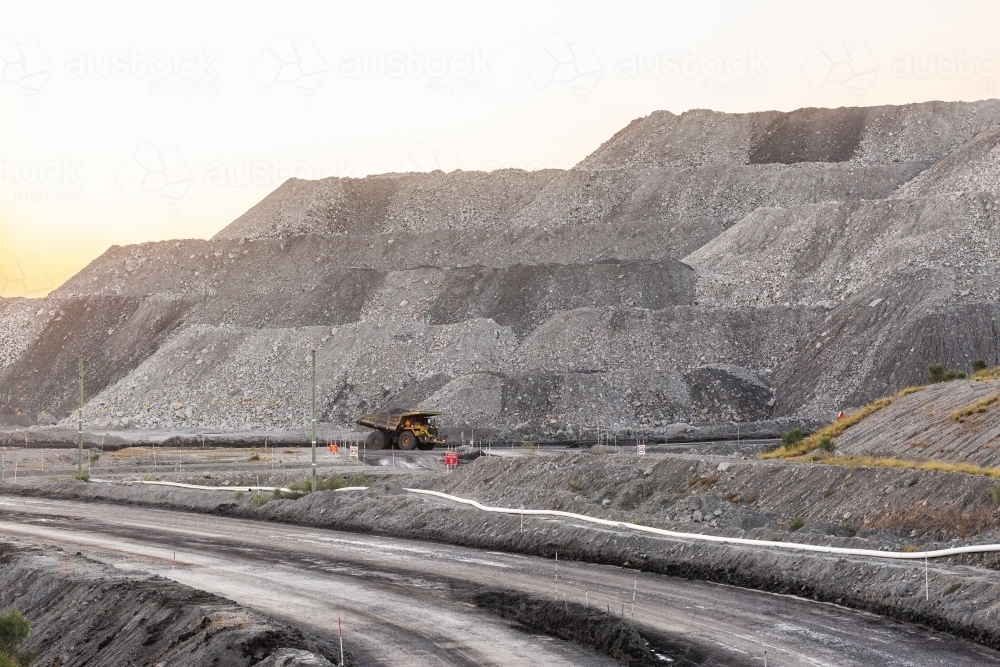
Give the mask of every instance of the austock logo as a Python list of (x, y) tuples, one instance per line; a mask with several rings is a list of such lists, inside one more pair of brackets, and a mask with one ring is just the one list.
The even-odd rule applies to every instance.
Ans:
[(9, 298), (31, 296), (44, 293), (53, 288), (54, 284), (38, 258), (34, 253), (17, 254), (9, 251), (0, 251), (0, 296)]
[(154, 193), (159, 195), (168, 203), (176, 203), (185, 195), (193, 179), (193, 175), (176, 147), (172, 144), (161, 150), (152, 144), (145, 142), (138, 145), (116, 174), (116, 181), (124, 195), (130, 199), (142, 193)]
[(353, 175), (358, 167), (358, 162), (351, 162), (345, 157), (341, 157), (334, 161), (323, 161), (316, 163), (304, 161), (286, 163), (273, 156), (270, 160), (239, 161), (231, 160), (213, 160), (206, 165), (205, 184), (210, 187), (276, 187), (291, 177), (306, 180), (315, 180), (333, 177), (345, 178)]
[(426, 79), (425, 91), (429, 94), (450, 96), (483, 95), (492, 95), (495, 91), (494, 75), (490, 67), (493, 54), (479, 49), (449, 53), (434, 52), (422, 54), (411, 47), (402, 51), (375, 53), (346, 53), (341, 58), (339, 73), (341, 77), (349, 79)]
[(857, 94), (863, 93), (870, 89), (878, 74), (879, 67), (874, 57), (861, 37), (856, 36), (848, 42), (837, 36), (827, 34), (802, 65), (802, 73), (814, 90), (827, 86), (840, 85)]
[(704, 94), (731, 95), (765, 95), (770, 92), (769, 77), (765, 64), (770, 54), (749, 48), (744, 51), (735, 51), (727, 53), (696, 53), (688, 49), (677, 51), (646, 53), (622, 53), (616, 58), (615, 75), (620, 79), (651, 78), (671, 80), (698, 80), (699, 91)]
[(52, 73), (52, 66), (38, 42), (34, 37), (29, 37), (19, 43), (12, 35), (0, 35), (0, 66), (2, 66), (2, 82), (16, 84), (25, 92), (31, 94), (36, 94), (40, 92), (47, 82)]
[(538, 90), (554, 85), (564, 85), (578, 92), (587, 93), (595, 88), (603, 72), (603, 65), (586, 38), (580, 37), (573, 43), (563, 36), (554, 34), (549, 36), (545, 43), (528, 63), (526, 71)]
[(275, 35), (269, 43), (254, 60), (250, 69), (252, 75), (262, 89), (268, 89), (275, 85), (290, 85), (303, 94), (315, 94), (326, 77), (328, 66), (313, 41), (307, 35), (297, 42), (284, 35)]
[(451, 146), (446, 144), (436, 149), (431, 144), (421, 142), (414, 145), (398, 167), (398, 171), (409, 172), (430, 172), (439, 170), (447, 173), (463, 167), (457, 155)]
[(4, 158), (0, 158), (0, 187), (13, 189), (13, 199), (15, 204), (81, 204), (85, 198), (81, 173), (84, 164), (64, 155), (61, 159), (55, 159), (38, 162), (29, 160), (9, 163)]
[(953, 52), (929, 53), (897, 53), (892, 56), (889, 71), (893, 78), (942, 79), (977, 77), (987, 79), (995, 77), (998, 73), (998, 60), (996, 55), (991, 53), (968, 54), (961, 48)]
[(130, 51), (95, 53), (71, 53), (66, 57), (63, 72), (68, 79), (128, 79), (149, 80), (149, 93), (176, 96), (217, 95), (220, 89), (219, 78), (214, 66), (219, 54), (202, 48), (192, 52), (169, 53), (159, 52), (147, 55), (134, 46)]

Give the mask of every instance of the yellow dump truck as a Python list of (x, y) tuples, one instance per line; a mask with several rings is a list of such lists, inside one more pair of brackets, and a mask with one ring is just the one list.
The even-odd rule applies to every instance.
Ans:
[(366, 439), (366, 446), (370, 449), (383, 449), (395, 446), (404, 451), (410, 451), (415, 449), (430, 450), (437, 445), (442, 445), (446, 442), (438, 437), (438, 427), (431, 422), (432, 418), (439, 416), (443, 413), (430, 411), (411, 411), (396, 413), (379, 413), (366, 415), (355, 423), (373, 429)]

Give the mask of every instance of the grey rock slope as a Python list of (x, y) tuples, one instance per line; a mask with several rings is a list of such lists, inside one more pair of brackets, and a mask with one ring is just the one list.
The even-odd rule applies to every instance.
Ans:
[(583, 428), (662, 429), (675, 422), (712, 423), (780, 418), (824, 418), (921, 379), (929, 362), (964, 368), (976, 357), (998, 364), (995, 212), (1000, 200), (1000, 103), (993, 101), (732, 114), (696, 110), (678, 116), (662, 111), (632, 122), (572, 170), (388, 174), (360, 179), (290, 180), (209, 241), (185, 240), (112, 248), (45, 301), (0, 300), (0, 413), (8, 423), (35, 424), (41, 412), (64, 419), (74, 407), (75, 358), (88, 360), (86, 422), (100, 428), (283, 428), (302, 425), (308, 400), (308, 350), (318, 349), (323, 420), (346, 426), (364, 410), (403, 405), (442, 408), (450, 424), (494, 428), (531, 437), (575, 438)]
[(284, 626), (222, 598), (145, 574), (124, 574), (108, 566), (52, 548), (24, 547), (3, 539), (0, 543), (0, 604), (5, 609), (16, 606), (34, 626), (25, 647), (38, 653), (38, 665), (85, 665), (116, 667), (122, 665), (214, 665), (230, 667), (272, 666), (282, 656), (295, 655), (311, 658), (314, 665), (331, 665), (319, 651), (328, 652), (291, 627)]
[(853, 426), (837, 439), (837, 450), (847, 454), (910, 459), (916, 458), (956, 463), (966, 463), (989, 468), (1000, 466), (1000, 451), (997, 447), (1000, 431), (1000, 384), (995, 378), (982, 378), (975, 380), (962, 380), (930, 385), (919, 391), (902, 397)]

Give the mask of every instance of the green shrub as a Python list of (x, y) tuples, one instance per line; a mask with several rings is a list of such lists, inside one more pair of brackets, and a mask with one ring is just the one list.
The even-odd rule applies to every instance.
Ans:
[(988, 366), (986, 361), (982, 359), (976, 359), (971, 362), (970, 367), (973, 373), (977, 373), (985, 370)]
[(254, 493), (251, 499), (250, 504), (255, 508), (259, 507), (269, 502), (270, 498), (263, 494), (259, 493)]
[(85, 482), (90, 482), (90, 475), (87, 473), (80, 473), (82, 474), (74, 475), (74, 479)]
[[(317, 491), (334, 490), (345, 486), (344, 481), (342, 476), (331, 476), (326, 478), (317, 478)], [(311, 477), (303, 480), (289, 484), (287, 488), (300, 495), (310, 493), (312, 489)]]
[(258, 452), (254, 451), (248, 458), (247, 461), (250, 462), (258, 462), (262, 459), (261, 458)]
[(790, 447), (800, 442), (804, 439), (804, 434), (801, 428), (796, 427), (784, 433), (781, 438), (782, 446)]
[(946, 370), (943, 363), (934, 363), (927, 366), (927, 378), (929, 383), (936, 383), (945, 382), (957, 379), (964, 379), (968, 375), (963, 371), (951, 369)]
[(958, 591), (963, 585), (959, 582), (954, 582), (944, 593), (944, 595), (947, 596), (952, 594)]
[(101, 454), (97, 452), (91, 454), (89, 458), (90, 462), (95, 463), (100, 460)]
[(374, 477), (365, 473), (358, 473), (349, 479), (346, 486), (369, 486), (376, 481)]
[(804, 518), (800, 516), (796, 516), (790, 523), (789, 527), (790, 531), (794, 532), (802, 528), (806, 523)]
[(992, 499), (995, 504), (1000, 505), (1000, 483), (993, 485), (990, 490)]
[(583, 484), (582, 479), (578, 477), (574, 479), (570, 482), (569, 487), (572, 491), (577, 492), (581, 491), (583, 488)]
[(14, 608), (5, 614), (0, 615), (0, 664), (4, 667), (8, 665), (15, 667), (28, 667), (35, 659), (34, 653), (20, 648), (30, 634), (31, 624), (21, 613), (18, 609)]
[[(288, 484), (287, 486), (290, 490), (305, 493), (311, 492), (311, 479), (300, 480), (300, 481)], [(318, 486), (321, 482), (321, 480), (317, 480)]]
[[(363, 473), (358, 473), (347, 479), (340, 475), (336, 475), (325, 478), (317, 478), (316, 491), (326, 491), (335, 490), (346, 487), (361, 486), (369, 486), (376, 481), (373, 476)], [(279, 497), (292, 498), (297, 498), (312, 491), (312, 487), (311, 478), (289, 484), (287, 487), (292, 493), (286, 493)]]
[(242, 500), (245, 496), (245, 492), (241, 490), (239, 490), (235, 492), (235, 499), (238, 500)]
[(943, 381), (944, 371), (945, 373), (944, 364), (940, 363), (935, 363), (927, 365), (927, 382), (936, 383)]
[(822, 435), (819, 440), (819, 449), (824, 452), (828, 453), (832, 453), (836, 450), (836, 446), (834, 442), (833, 438), (828, 435)]

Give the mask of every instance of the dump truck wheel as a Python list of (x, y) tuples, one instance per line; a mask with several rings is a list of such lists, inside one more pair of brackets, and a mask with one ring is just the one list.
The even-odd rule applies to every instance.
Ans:
[(414, 450), (418, 444), (418, 440), (412, 431), (403, 431), (400, 435), (398, 441), (399, 450), (409, 451)]
[(422, 451), (433, 450), (436, 444), (432, 442), (418, 442), (417, 448)]
[(368, 435), (366, 443), (367, 448), (378, 450), (385, 449), (387, 444), (387, 439), (382, 431), (373, 431)]

